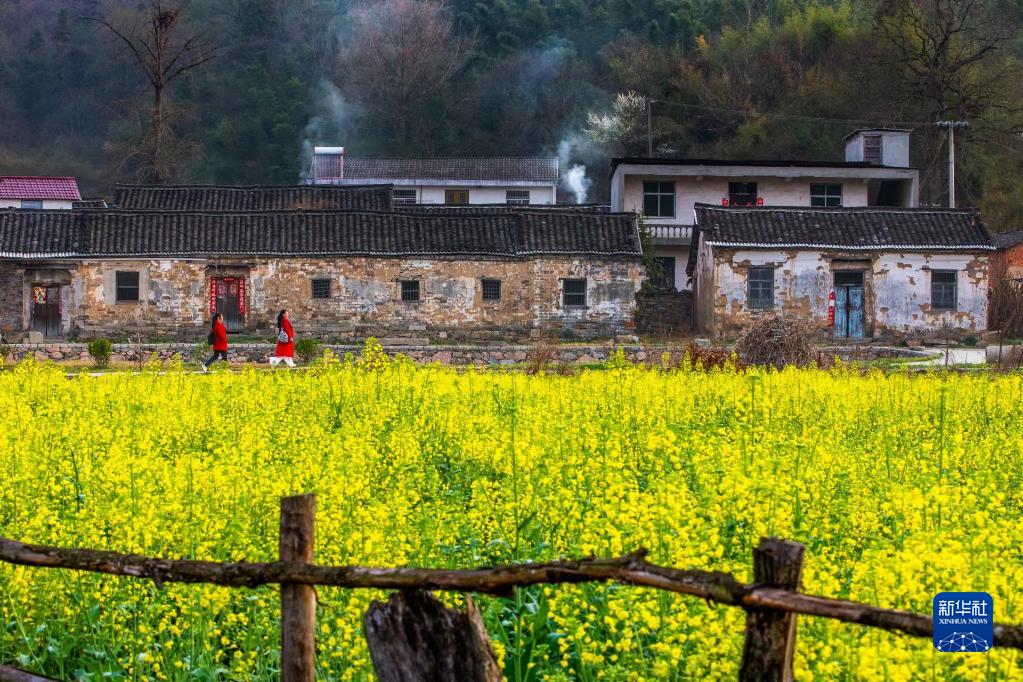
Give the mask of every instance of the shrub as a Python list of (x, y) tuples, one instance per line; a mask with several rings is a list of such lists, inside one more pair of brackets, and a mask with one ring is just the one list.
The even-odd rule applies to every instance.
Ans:
[(97, 338), (88, 343), (87, 349), (95, 367), (101, 369), (108, 367), (110, 361), (112, 356), (112, 344), (110, 340), (105, 338)]
[(302, 338), (295, 342), (295, 351), (302, 362), (307, 364), (320, 354), (320, 344), (319, 340), (312, 338)]
[(976, 335), (971, 334), (967, 336), (963, 339), (963, 345), (967, 346), (972, 347), (976, 346), (979, 340)]
[(211, 345), (204, 341), (197, 344), (193, 347), (191, 356), (193, 361), (201, 365), (210, 355), (212, 351)]
[[(702, 347), (692, 343), (680, 347), (670, 348), (662, 353), (659, 360), (663, 369), (707, 370), (716, 369), (722, 369), (729, 365), (738, 369), (743, 368), (743, 363), (724, 347)], [(648, 351), (648, 358), (653, 358), (653, 353)]]
[(754, 321), (743, 333), (736, 343), (735, 350), (740, 360), (747, 365), (760, 365), (773, 366), (780, 369), (786, 366), (803, 367), (818, 363), (820, 355), (813, 341), (814, 329), (812, 325), (806, 322), (785, 319), (777, 317), (765, 317)]

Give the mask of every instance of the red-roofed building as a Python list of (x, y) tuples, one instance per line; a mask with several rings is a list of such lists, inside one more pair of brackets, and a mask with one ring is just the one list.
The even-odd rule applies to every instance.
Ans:
[(0, 208), (55, 209), (72, 209), (74, 201), (82, 200), (75, 177), (4, 176), (0, 176)]

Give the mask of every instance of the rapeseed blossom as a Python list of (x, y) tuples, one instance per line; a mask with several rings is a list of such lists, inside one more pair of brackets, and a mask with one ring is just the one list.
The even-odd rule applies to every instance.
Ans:
[[(1023, 379), (1019, 375), (887, 374), (835, 370), (667, 371), (615, 366), (570, 377), (412, 366), (375, 355), (360, 364), (334, 357), (309, 372), (140, 373), (66, 379), (59, 370), (25, 363), (0, 375), (0, 535), (35, 543), (107, 549), (176, 558), (267, 561), (276, 558), (279, 497), (302, 492), (318, 493), (316, 562), (327, 564), (462, 567), (585, 555), (612, 556), (646, 546), (654, 563), (731, 572), (742, 581), (751, 580), (751, 551), (761, 536), (778, 535), (806, 543), (805, 591), (927, 613), (935, 592), (978, 589), (992, 593), (998, 622), (1022, 622), (1023, 545)], [(276, 590), (167, 585), (88, 574), (0, 565), (0, 660), (63, 679), (250, 680), (276, 677), (279, 635)], [(508, 680), (735, 679), (740, 659), (744, 613), (683, 596), (617, 585), (572, 585), (520, 589), (512, 599), (477, 598)], [(1023, 672), (1023, 658), (1012, 650), (956, 656), (935, 652), (929, 641), (801, 616), (795, 662), (798, 679), (1011, 679)], [(372, 680), (372, 667), (361, 633), (361, 616), (379, 592), (319, 588), (317, 677), (327, 680)]]

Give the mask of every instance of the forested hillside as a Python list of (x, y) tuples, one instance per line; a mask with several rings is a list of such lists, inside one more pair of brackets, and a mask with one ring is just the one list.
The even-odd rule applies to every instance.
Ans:
[(913, 162), (924, 171), (924, 197), (931, 204), (946, 201), (946, 147), (935, 120), (968, 120), (972, 127), (960, 136), (958, 182), (959, 204), (981, 206), (996, 230), (1023, 223), (1023, 66), (1023, 2), (1019, 0), (556, 0), (378, 0), (362, 3), (333, 0), (161, 0), (53, 0), (1, 0), (0, 16), (0, 173), (75, 174), (88, 194), (106, 193), (117, 180), (290, 183), (300, 180), (312, 144), (342, 144), (355, 155), (517, 155), (552, 152), (587, 166), (593, 200), (607, 197), (607, 159), (614, 154), (647, 152), (646, 101), (652, 99), (653, 148), (664, 156), (841, 159), (841, 136), (860, 124), (914, 128)]

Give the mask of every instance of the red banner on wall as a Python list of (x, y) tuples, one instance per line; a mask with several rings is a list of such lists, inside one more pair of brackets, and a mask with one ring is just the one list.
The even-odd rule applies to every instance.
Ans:
[(216, 310), (216, 306), (217, 288), (218, 283), (216, 279), (211, 278), (210, 283), (210, 287), (209, 312), (211, 317), (215, 314)]
[(244, 315), (246, 312), (246, 298), (245, 283), (246, 281), (243, 277), (238, 279), (238, 307), (239, 313)]

